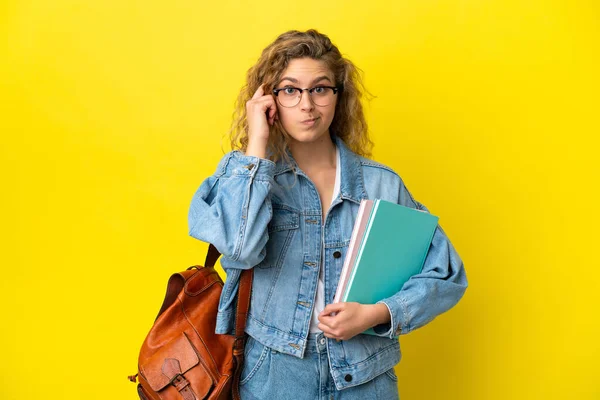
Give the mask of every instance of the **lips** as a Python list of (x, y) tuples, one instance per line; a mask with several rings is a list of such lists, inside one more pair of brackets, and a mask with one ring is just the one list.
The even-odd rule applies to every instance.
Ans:
[(319, 117), (314, 117), (316, 118), (307, 119), (300, 122), (304, 123), (310, 123), (315, 121), (319, 119)]

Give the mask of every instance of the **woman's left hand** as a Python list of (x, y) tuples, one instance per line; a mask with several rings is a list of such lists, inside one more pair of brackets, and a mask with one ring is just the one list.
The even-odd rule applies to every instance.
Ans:
[(349, 302), (345, 303), (336, 303), (327, 305), (323, 311), (318, 316), (319, 321), (318, 328), (324, 332), (324, 336), (332, 339), (341, 340), (348, 340), (360, 333), (376, 325), (390, 321), (389, 310), (385, 304), (376, 304), (366, 305), (354, 302)]

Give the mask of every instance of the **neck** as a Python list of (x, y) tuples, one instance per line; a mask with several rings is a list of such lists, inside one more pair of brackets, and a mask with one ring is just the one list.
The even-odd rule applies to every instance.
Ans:
[(330, 135), (325, 135), (316, 142), (304, 143), (295, 141), (289, 144), (290, 150), (297, 164), (303, 171), (308, 172), (324, 168), (328, 168), (335, 167), (336, 161), (336, 151), (334, 142), (331, 139)]

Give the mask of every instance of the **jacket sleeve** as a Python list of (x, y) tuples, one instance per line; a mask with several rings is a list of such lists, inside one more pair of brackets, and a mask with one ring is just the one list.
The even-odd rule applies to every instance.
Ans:
[(219, 302), (215, 332), (222, 334), (233, 334), (234, 328), (237, 293), (242, 270), (252, 268), (263, 260), (266, 254), (265, 246), (268, 240), (268, 225), (272, 216), (272, 208), (269, 194), (272, 186), (275, 165), (272, 161), (251, 156), (246, 156), (236, 150), (225, 155), (220, 162), (215, 173), (204, 181), (194, 195), (188, 213), (189, 233), (192, 237), (213, 244), (222, 255), (221, 264), (226, 271), (227, 277)]
[[(413, 276), (405, 283), (400, 291), (394, 295), (378, 302), (386, 305), (390, 311), (391, 319), (390, 323), (379, 325), (373, 328), (377, 335), (385, 337), (394, 338), (423, 326), (451, 308), (461, 299), (468, 285), (466, 274), (463, 263), (457, 252), (439, 224), (436, 229), (421, 272)], [(415, 200), (403, 184), (401, 184), (398, 204), (430, 212), (425, 206)]]
[(225, 155), (221, 160), (215, 173), (203, 181), (193, 197), (188, 215), (189, 233), (192, 237), (214, 245), (222, 254), (221, 265), (227, 269), (249, 269), (261, 262), (265, 256), (265, 247), (268, 239), (267, 226), (272, 216), (272, 211), (269, 194), (272, 185), (275, 164), (269, 160), (244, 155), (236, 150)]

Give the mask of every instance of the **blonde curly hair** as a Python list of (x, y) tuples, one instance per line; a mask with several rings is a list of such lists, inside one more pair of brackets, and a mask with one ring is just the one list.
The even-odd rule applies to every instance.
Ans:
[[(364, 86), (360, 70), (349, 60), (343, 57), (338, 49), (327, 36), (313, 29), (304, 32), (293, 30), (283, 33), (272, 43), (264, 49), (256, 64), (248, 70), (245, 85), (241, 90), (236, 101), (232, 124), (229, 133), (232, 149), (246, 151), (248, 143), (248, 125), (245, 106), (262, 83), (266, 94), (271, 92), (279, 81), (290, 60), (307, 57), (323, 61), (335, 76), (335, 85), (341, 88), (336, 106), (334, 118), (330, 126), (330, 134), (340, 137), (353, 152), (366, 157), (370, 157), (373, 144), (370, 138), (361, 102), (362, 94), (371, 96)], [(277, 120), (270, 130), (267, 153), (274, 162), (285, 156), (289, 140), (289, 136)]]

